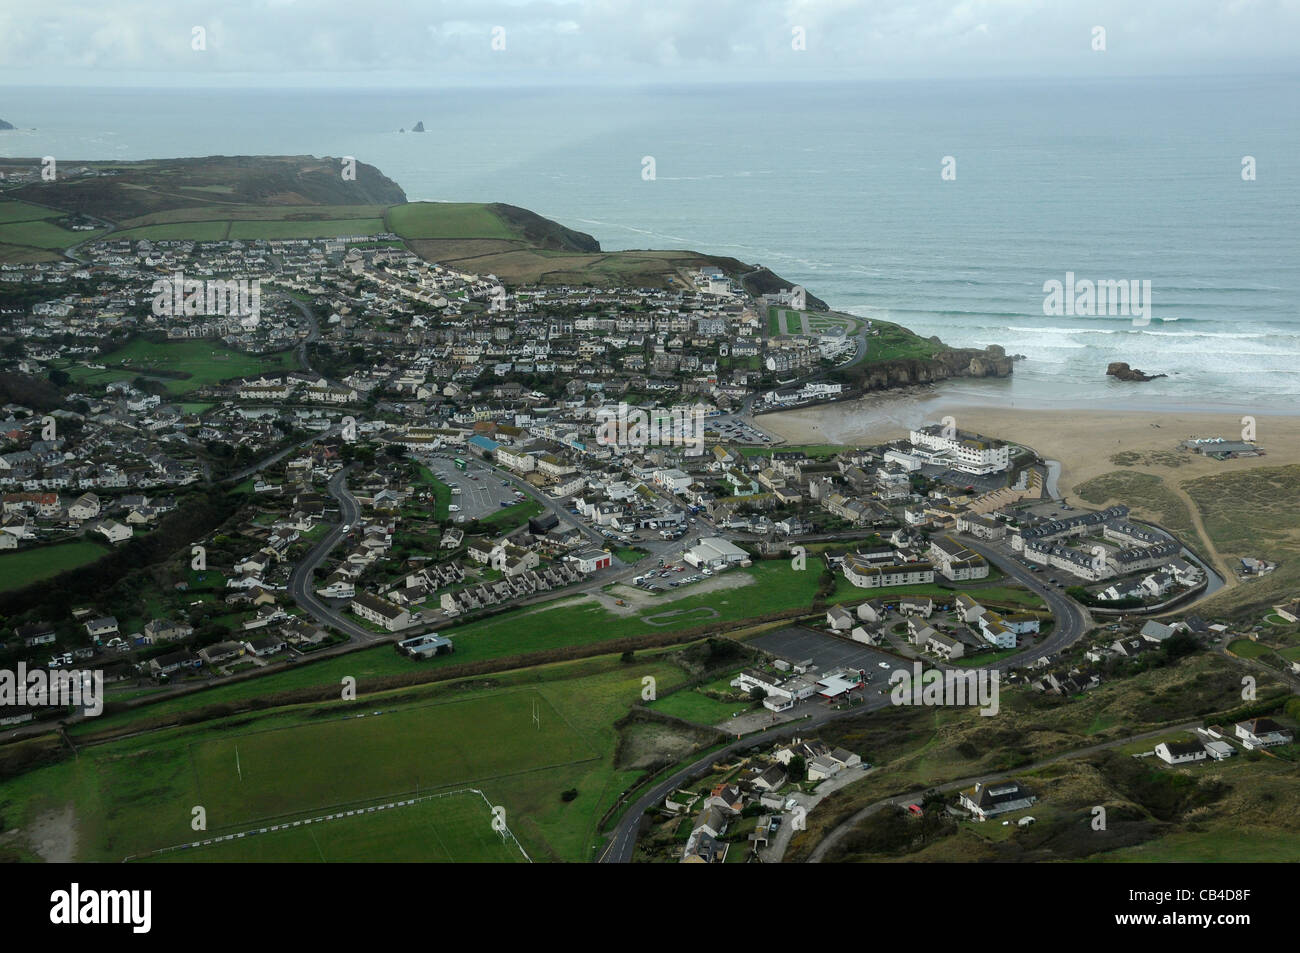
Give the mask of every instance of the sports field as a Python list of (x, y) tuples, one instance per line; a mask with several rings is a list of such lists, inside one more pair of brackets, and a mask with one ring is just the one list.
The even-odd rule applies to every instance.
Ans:
[(351, 812), (338, 812), (306, 819), (276, 830), (240, 832), (244, 835), (228, 835), (207, 845), (198, 840), (199, 847), (188, 846), (140, 859), (151, 862), (176, 862), (235, 863), (262, 862), (346, 863), (351, 862), (522, 863), (528, 859), (509, 830), (509, 813), (501, 814), (505, 832), (496, 829), (490, 803), (478, 790), (464, 790), (397, 803), (388, 802)]
[[(210, 829), (235, 827), (261, 820), (378, 798), (464, 783), (594, 758), (599, 755), (537, 692), (518, 692), (339, 719), (199, 742), (190, 747), (199, 801), (208, 811)], [(540, 728), (533, 724), (534, 705), (539, 711)]]

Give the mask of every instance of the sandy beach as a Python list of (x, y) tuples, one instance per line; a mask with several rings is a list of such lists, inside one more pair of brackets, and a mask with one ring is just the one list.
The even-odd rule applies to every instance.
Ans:
[[(1121, 466), (1110, 459), (1124, 450), (1144, 454), (1175, 450), (1184, 438), (1220, 436), (1230, 440), (1241, 439), (1243, 425), (1241, 412), (1217, 413), (1145, 410), (1141, 411), (1072, 409), (1035, 410), (979, 405), (944, 397), (930, 388), (885, 395), (873, 395), (858, 400), (763, 415), (754, 420), (759, 427), (791, 444), (850, 444), (873, 443), (905, 436), (910, 427), (952, 415), (958, 428), (1021, 443), (1062, 464), (1060, 491), (1068, 494), (1078, 484)], [(1183, 453), (1177, 470), (1179, 481), (1235, 469), (1300, 463), (1300, 416), (1265, 415), (1254, 416), (1257, 441), (1266, 455), (1223, 462)], [(1125, 466), (1168, 474), (1168, 465), (1149, 459)]]

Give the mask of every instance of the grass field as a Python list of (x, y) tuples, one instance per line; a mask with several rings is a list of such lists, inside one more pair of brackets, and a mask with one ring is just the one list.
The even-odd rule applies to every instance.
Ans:
[(867, 352), (864, 363), (901, 359), (927, 359), (943, 348), (901, 326), (872, 319), (872, 330), (880, 333), (867, 336)]
[(15, 200), (0, 200), (0, 224), (29, 221), (61, 217), (64, 213), (51, 209)]
[(17, 589), (68, 570), (89, 564), (106, 555), (108, 551), (105, 547), (89, 541), (77, 541), (47, 546), (41, 546), (0, 555), (0, 592)]
[(61, 249), (96, 237), (104, 233), (104, 229), (89, 231), (73, 231), (62, 228), (42, 218), (28, 221), (10, 221), (0, 225), (0, 242), (43, 249)]
[(488, 516), (478, 520), (480, 526), (487, 527), (498, 532), (507, 532), (525, 524), (529, 519), (540, 514), (544, 507), (534, 499), (528, 499), (521, 502), (502, 508)]
[(647, 706), (653, 710), (701, 725), (716, 725), (753, 706), (743, 701), (723, 701), (713, 698), (693, 689), (687, 689), (662, 697)]
[(485, 206), (475, 203), (433, 203), (421, 202), (391, 207), (388, 212), (387, 219), (391, 231), (406, 239), (494, 239), (515, 240), (522, 236)]
[[(588, 861), (598, 819), (637, 772), (613, 761), (620, 732), (613, 726), (640, 698), (644, 676), (652, 676), (664, 692), (684, 682), (685, 672), (660, 652), (626, 663), (610, 656), (500, 674), (484, 679), (409, 688), (367, 697), (362, 705), (337, 712), (328, 702), (245, 715), (134, 736), (82, 749), (79, 756), (0, 781), (0, 812), (8, 829), (38, 827), (42, 819), (72, 810), (78, 859), (111, 862), (168, 847), (289, 822), (291, 830), (279, 839), (267, 834), (223, 843), (210, 859), (363, 860), (482, 859), (482, 821), (472, 821), (473, 839), (457, 839), (463, 823), (411, 806), (340, 820), (327, 840), (313, 822), (319, 853), (291, 822), (466, 787), (481, 789), (492, 804), (505, 807), (507, 824), (533, 860)], [(194, 805), (206, 809), (207, 827), (200, 838), (190, 824)], [(540, 715), (540, 730), (532, 722), (534, 706)]]
[(185, 379), (161, 378), (170, 393), (180, 396), (191, 392), (203, 386), (234, 378), (286, 367), (292, 356), (289, 352), (267, 355), (250, 355), (202, 340), (191, 340), (160, 342), (136, 339), (124, 347), (98, 358), (95, 362), (106, 366), (103, 370), (76, 365), (68, 366), (66, 371), (78, 382), (105, 384), (117, 380), (131, 380), (138, 376), (148, 377), (150, 368), (190, 374)]
[[(545, 698), (533, 691), (521, 691), (303, 725), (195, 743), (190, 749), (199, 803), (207, 807), (211, 829), (236, 827), (256, 821), (418, 791), (422, 784), (439, 787), (595, 758), (599, 753), (567, 725)], [(531, 720), (534, 703), (540, 710), (541, 730), (534, 729)]]
[(319, 220), (307, 221), (237, 221), (231, 223), (229, 233), (230, 239), (256, 239), (327, 238), (343, 236), (374, 235), (385, 231), (384, 222), (379, 218)]
[(207, 846), (170, 851), (144, 858), (152, 862), (254, 863), (259, 862), (343, 863), (364, 861), (456, 863), (518, 863), (527, 860), (518, 845), (492, 828), (493, 816), (485, 798), (475, 790), (464, 790), (381, 810), (334, 818), (226, 840)]

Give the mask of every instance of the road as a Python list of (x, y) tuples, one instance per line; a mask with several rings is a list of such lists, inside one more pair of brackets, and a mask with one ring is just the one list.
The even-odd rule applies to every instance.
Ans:
[(830, 831), (810, 854), (807, 863), (820, 863), (827, 852), (864, 819), (891, 805), (903, 805), (920, 802), (928, 789), (948, 793), (972, 786), (977, 783), (988, 783), (1009, 778), (1016, 774), (1033, 771), (1060, 761), (1084, 756), (1137, 741), (1165, 736), (1180, 731), (1193, 731), (1201, 726), (1200, 720), (1172, 726), (1165, 727), (1061, 753), (1018, 768), (1013, 771), (967, 777), (937, 786), (883, 799), (861, 809)]
[(387, 641), (391, 636), (370, 631), (331, 607), (318, 597), (313, 588), (315, 571), (344, 536), (343, 526), (357, 524), (360, 513), (359, 505), (347, 488), (346, 483), (350, 468), (343, 468), (333, 475), (327, 483), (327, 493), (339, 503), (340, 520), (309, 552), (296, 566), (288, 582), (287, 591), (296, 604), (317, 621), (346, 634), (358, 642), (367, 643)]
[[(610, 840), (597, 860), (603, 863), (628, 863), (632, 858), (641, 821), (646, 812), (675, 789), (708, 769), (710, 765), (729, 754), (797, 734), (806, 736), (822, 725), (835, 719), (882, 709), (891, 704), (889, 696), (876, 696), (859, 705), (840, 709), (823, 707), (813, 702), (814, 710), (806, 720), (789, 722), (733, 742), (722, 749), (705, 755), (656, 784), (635, 801), (611, 833)], [(1059, 652), (1081, 638), (1091, 628), (1091, 619), (1082, 608), (1059, 592), (1047, 586), (1031, 573), (1003, 555), (975, 541), (963, 537), (962, 542), (979, 552), (993, 565), (1045, 600), (1055, 619), (1052, 633), (1040, 644), (1001, 661), (993, 667), (1006, 670), (1042, 656)]]

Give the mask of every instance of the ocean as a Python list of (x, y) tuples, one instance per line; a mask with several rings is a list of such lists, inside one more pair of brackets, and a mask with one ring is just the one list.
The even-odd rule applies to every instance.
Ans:
[[(0, 116), (21, 128), (0, 134), (0, 155), (124, 159), (217, 154), (351, 155), (379, 167), (415, 200), (501, 201), (519, 205), (595, 236), (606, 249), (685, 247), (763, 264), (842, 310), (893, 321), (959, 346), (998, 344), (1023, 357), (1010, 380), (953, 382), (947, 386), (976, 401), (1023, 406), (1292, 410), (1300, 385), (1300, 77), (1191, 77), (1096, 80), (835, 83), (685, 87), (403, 90), (6, 89), (0, 99)], [(1066, 280), (1150, 282), (1150, 314), (1044, 314), (1045, 282)], [(1104, 377), (1112, 360), (1168, 377), (1127, 385)], [(1254, 157), (1255, 178), (1242, 178), (1246, 156)], [(654, 158), (654, 178), (643, 177), (646, 156)], [(421, 120), (427, 133), (398, 133)]]

